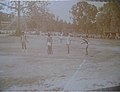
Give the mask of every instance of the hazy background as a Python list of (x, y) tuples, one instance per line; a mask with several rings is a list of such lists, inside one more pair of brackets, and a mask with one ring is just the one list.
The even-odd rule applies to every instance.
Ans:
[[(68, 22), (72, 22), (72, 20), (70, 20), (70, 16), (71, 16), (69, 12), (74, 4), (75, 4), (80, 1), (83, 1), (81, 0), (68, 0), (70, 1), (66, 0), (67, 1), (64, 0), (62, 1), (50, 1), (51, 5), (50, 3), (49, 6), (48, 6), (51, 12), (58, 16), (59, 16), (59, 18), (64, 20)], [(92, 4), (98, 7), (98, 8), (102, 6), (104, 3), (105, 2), (97, 2), (89, 1), (88, 3)]]

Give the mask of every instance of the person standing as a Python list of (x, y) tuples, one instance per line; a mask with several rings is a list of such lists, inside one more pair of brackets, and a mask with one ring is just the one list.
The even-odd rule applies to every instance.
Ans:
[(82, 39), (84, 41), (80, 44), (85, 44), (86, 46), (85, 45), (86, 55), (88, 55), (88, 37), (86, 37)]
[(22, 49), (27, 49), (27, 48), (26, 44), (27, 40), (26, 36), (24, 32), (22, 32), (21, 37), (21, 39)]
[(70, 47), (71, 41), (69, 33), (67, 34), (66, 43), (68, 54), (70, 53)]
[(49, 54), (53, 54), (52, 47), (52, 36), (51, 38), (50, 33), (48, 33), (47, 41), (48, 51), (47, 49), (48, 53)]

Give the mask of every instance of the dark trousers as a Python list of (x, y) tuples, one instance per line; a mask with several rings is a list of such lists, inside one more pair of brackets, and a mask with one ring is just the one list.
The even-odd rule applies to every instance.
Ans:
[(70, 48), (68, 43), (67, 45), (68, 55), (70, 52)]
[(86, 50), (86, 55), (88, 55), (88, 45), (87, 43)]

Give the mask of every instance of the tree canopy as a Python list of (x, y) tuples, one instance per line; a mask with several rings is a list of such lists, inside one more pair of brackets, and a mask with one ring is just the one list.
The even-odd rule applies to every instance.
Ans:
[(100, 29), (101, 27), (102, 31), (119, 31), (120, 27), (120, 8), (119, 4), (118, 4), (115, 2), (109, 2), (105, 4), (103, 5), (105, 6), (101, 7), (101, 10), (100, 8), (99, 12), (96, 17), (97, 25), (98, 29)]
[[(88, 2), (83, 1), (81, 2), (76, 3), (78, 4), (73, 5), (72, 9), (71, 10), (73, 22), (75, 25), (75, 29), (76, 27), (77, 32), (83, 32), (87, 34), (90, 33), (94, 32), (95, 33), (102, 34), (106, 31), (111, 31), (116, 32), (120, 31), (120, 7), (119, 2), (114, 1), (108, 2), (106, 2), (103, 6), (98, 9), (97, 10), (96, 6), (86, 3)], [(91, 30), (93, 31), (90, 31)]]
[(79, 29), (83, 30), (87, 32), (87, 30), (91, 29), (90, 28), (90, 24), (91, 26), (95, 21), (95, 17), (98, 11), (96, 7), (93, 5), (86, 3), (88, 2), (83, 1), (81, 2), (76, 3), (78, 4), (73, 5), (72, 10), (71, 8), (72, 17), (73, 15), (72, 19), (73, 17), (73, 23), (75, 23), (76, 24), (78, 29), (77, 29), (79, 32)]

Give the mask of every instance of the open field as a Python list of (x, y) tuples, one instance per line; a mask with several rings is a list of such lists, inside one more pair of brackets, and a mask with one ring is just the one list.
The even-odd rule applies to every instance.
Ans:
[(70, 54), (67, 54), (67, 50), (65, 42), (65, 36), (62, 45), (60, 42), (58, 37), (53, 37), (53, 55), (47, 55), (47, 52), (46, 37), (43, 36), (29, 35), (27, 37), (29, 42), (27, 44), (27, 50), (22, 50), (21, 47), (20, 40), (18, 37), (6, 36), (0, 36), (0, 90), (4, 92), (10, 91), (10, 90), (15, 92), (20, 91), (24, 92), (26, 90), (41, 91), (45, 91), (49, 90), (56, 91), (56, 90), (61, 91), (67, 91), (65, 90), (74, 91), (92, 90), (99, 89), (108, 87), (119, 86), (120, 86), (120, 40), (113, 40), (93, 39), (89, 39), (89, 43), (90, 43), (87, 57), (85, 54), (85, 46), (80, 44), (82, 39), (78, 38), (72, 38), (72, 42), (70, 48)]

